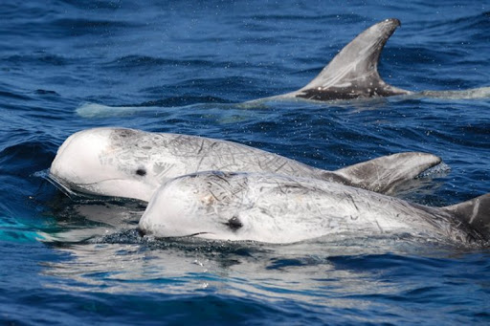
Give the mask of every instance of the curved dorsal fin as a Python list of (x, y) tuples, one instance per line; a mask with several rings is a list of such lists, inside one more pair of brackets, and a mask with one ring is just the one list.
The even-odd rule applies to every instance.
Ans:
[(391, 194), (396, 193), (398, 186), (407, 181), (415, 178), (423, 172), (437, 165), (442, 162), (441, 158), (433, 154), (418, 152), (405, 152), (381, 157), (342, 168), (333, 172), (335, 175), (340, 176), (345, 183), (352, 186), (358, 187), (385, 194)]
[(490, 194), (486, 194), (468, 201), (463, 202), (455, 205), (443, 207), (443, 209), (451, 213), (456, 216), (460, 219), (466, 221), (470, 226), (484, 237), (487, 241), (490, 240)]
[(387, 19), (372, 26), (361, 33), (352, 41), (342, 49), (326, 67), (322, 70), (320, 74), (307, 85), (301, 89), (291, 94), (296, 97), (322, 101), (335, 100), (345, 100), (366, 97), (387, 96), (409, 94), (409, 91), (396, 88), (387, 84), (380, 78), (377, 67), (381, 51), (389, 38), (400, 24), (399, 19)]

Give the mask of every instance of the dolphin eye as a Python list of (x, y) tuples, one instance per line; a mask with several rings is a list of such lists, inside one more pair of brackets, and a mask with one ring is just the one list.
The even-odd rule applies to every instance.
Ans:
[(145, 169), (143, 168), (139, 168), (136, 170), (136, 174), (140, 176), (145, 176), (147, 173)]
[(229, 219), (227, 223), (224, 223), (224, 225), (228, 226), (228, 227), (234, 231), (235, 231), (241, 228), (243, 225), (239, 218), (235, 216), (234, 216), (230, 219)]

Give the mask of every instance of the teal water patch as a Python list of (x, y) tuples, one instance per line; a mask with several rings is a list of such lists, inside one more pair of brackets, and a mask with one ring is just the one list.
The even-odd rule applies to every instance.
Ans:
[(50, 239), (49, 234), (41, 230), (40, 231), (40, 227), (32, 224), (25, 224), (13, 218), (9, 217), (0, 217), (0, 240), (4, 241), (19, 242), (31, 242), (46, 241)]

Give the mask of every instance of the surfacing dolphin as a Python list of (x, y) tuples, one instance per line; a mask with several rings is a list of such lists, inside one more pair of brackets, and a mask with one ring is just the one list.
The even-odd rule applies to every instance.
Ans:
[(412, 152), (396, 154), (382, 157), (333, 171), (322, 170), (281, 156), (234, 142), (194, 136), (163, 133), (153, 133), (130, 129), (116, 128), (96, 128), (78, 132), (72, 135), (63, 143), (51, 165), (49, 178), (64, 189), (88, 194), (132, 198), (148, 202), (156, 189), (167, 180), (178, 176), (201, 171), (216, 170), (234, 172), (251, 172), (274, 173), (302, 177), (318, 178), (367, 189), (387, 194), (392, 194), (407, 181), (415, 178), (423, 172), (441, 162), (440, 158), (432, 154)]
[(490, 96), (490, 87), (485, 87), (466, 90), (440, 91), (432, 91), (428, 90), (417, 93), (392, 86), (383, 81), (378, 72), (378, 64), (381, 53), (388, 39), (401, 24), (399, 20), (394, 18), (382, 21), (366, 29), (340, 51), (315, 79), (299, 90), (282, 95), (270, 97), (262, 100), (285, 99), (301, 99), (319, 101), (332, 101), (395, 96), (404, 95), (417, 98), (422, 97), (462, 99), (479, 98)]
[(381, 78), (378, 72), (378, 64), (381, 52), (389, 38), (401, 24), (398, 19), (387, 19), (372, 26), (364, 31), (360, 34), (340, 51), (328, 65), (321, 71), (319, 75), (308, 84), (302, 88), (294, 92), (278, 96), (277, 98), (296, 98), (320, 101), (347, 100), (362, 98), (395, 96), (412, 94), (412, 92), (394, 87), (384, 82)]
[(165, 183), (155, 193), (139, 223), (140, 234), (158, 237), (172, 237), (193, 236), (211, 239), (228, 240), (250, 240), (272, 243), (288, 243), (326, 236), (330, 239), (352, 237), (366, 237), (378, 235), (409, 235), (456, 243), (484, 245), (490, 239), (490, 193), (457, 205), (439, 208), (429, 207), (410, 203), (400, 199), (330, 181), (266, 174), (229, 173), (208, 171), (179, 177)]
[[(309, 83), (301, 89), (285, 94), (252, 100), (236, 105), (246, 108), (253, 107), (257, 104), (268, 101), (282, 100), (337, 101), (347, 101), (396, 96), (401, 96), (411, 98), (469, 99), (484, 98), (490, 97), (490, 87), (461, 90), (431, 91), (414, 92), (394, 87), (383, 81), (378, 72), (378, 64), (381, 53), (388, 39), (401, 24), (398, 19), (387, 19), (368, 28), (343, 48), (319, 74)], [(136, 106), (109, 106), (93, 103), (85, 103), (75, 111), (83, 117), (90, 117), (109, 116), (117, 114), (126, 114), (143, 111), (146, 107)], [(157, 110), (161, 108), (147, 106), (146, 109)]]

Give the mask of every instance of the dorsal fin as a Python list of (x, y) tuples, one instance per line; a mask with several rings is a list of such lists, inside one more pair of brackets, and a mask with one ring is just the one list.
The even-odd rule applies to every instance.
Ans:
[(334, 58), (321, 72), (318, 76), (307, 85), (298, 91), (291, 94), (296, 97), (322, 101), (335, 100), (344, 100), (370, 97), (399, 95), (412, 93), (411, 92), (393, 87), (387, 84), (380, 78), (377, 67), (381, 51), (389, 38), (400, 24), (399, 19), (387, 19), (372, 26), (360, 34), (340, 51)]
[(490, 238), (490, 194), (486, 194), (468, 201), (454, 205), (450, 206), (443, 207), (443, 209), (451, 213), (460, 219), (468, 223), (472, 229), (476, 230), (481, 235), (488, 241)]
[(413, 179), (428, 169), (442, 162), (441, 158), (432, 154), (416, 152), (405, 152), (381, 157), (371, 160), (346, 167), (333, 172), (335, 174), (341, 177), (349, 185), (366, 189), (380, 193), (387, 194), (391, 194), (395, 192), (398, 185), (408, 180)]

